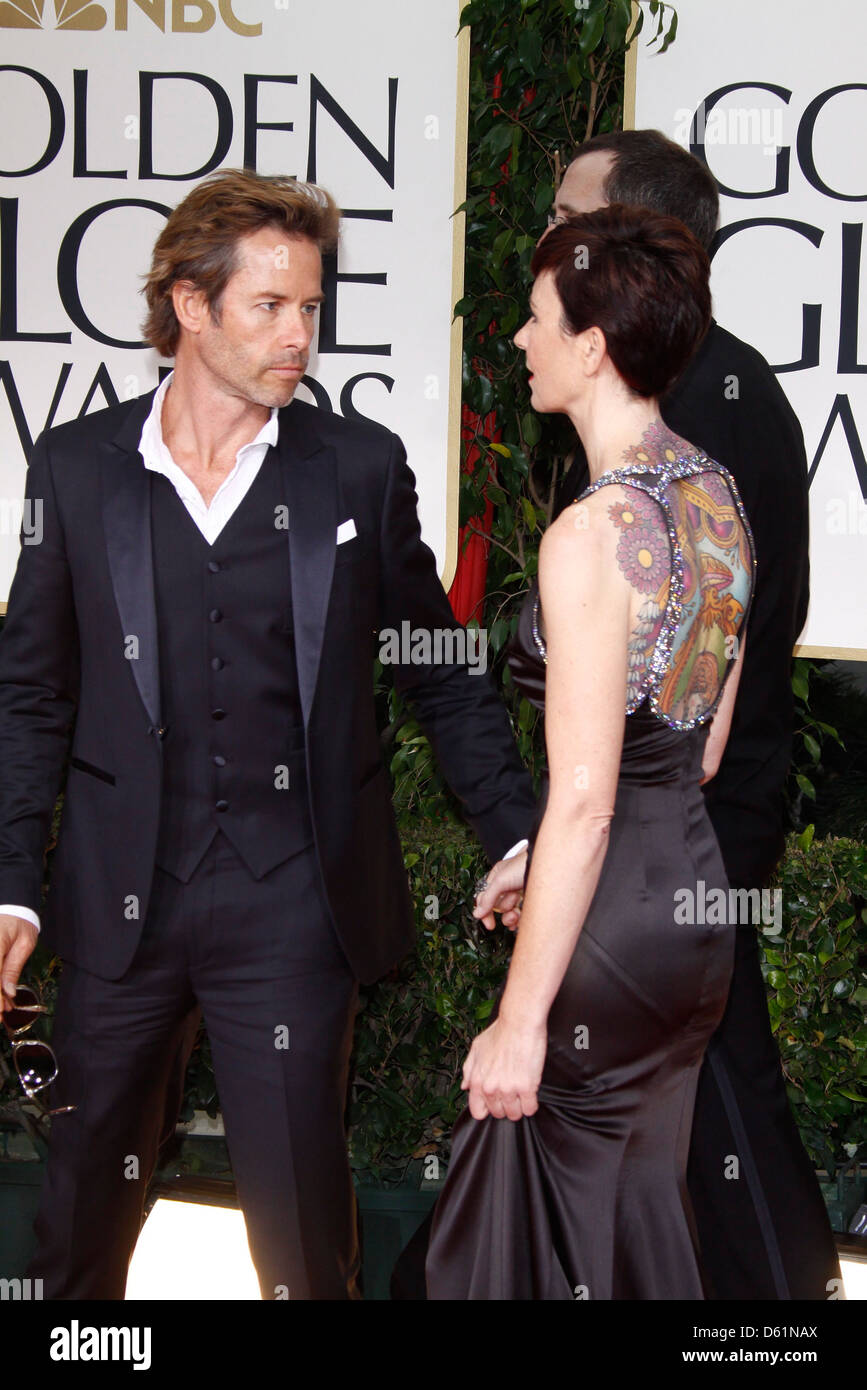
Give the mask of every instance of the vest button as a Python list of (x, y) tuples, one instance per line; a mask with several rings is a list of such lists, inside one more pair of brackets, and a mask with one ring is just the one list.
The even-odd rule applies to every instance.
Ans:
[(227, 760), (223, 755), (214, 755), (212, 760), (215, 765), (219, 767), (225, 767)]
[(217, 608), (210, 610), (209, 615), (208, 614), (210, 622), (217, 623), (221, 621), (223, 616), (221, 610)]
[(224, 812), (228, 810), (228, 802), (224, 799), (219, 799), (215, 804), (215, 809), (219, 812)]
[(226, 717), (227, 712), (223, 709), (218, 707), (211, 711), (211, 715), (214, 720), (221, 720)]
[(209, 572), (214, 573), (218, 573), (221, 569), (221, 565), (217, 562), (211, 559), (208, 563), (208, 568)]
[(213, 657), (210, 664), (213, 670), (218, 671), (224, 667), (225, 663), (223, 659), (219, 657)]

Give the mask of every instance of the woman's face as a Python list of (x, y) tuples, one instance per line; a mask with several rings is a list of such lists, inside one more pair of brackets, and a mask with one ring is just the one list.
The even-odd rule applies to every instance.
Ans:
[(561, 322), (562, 310), (552, 271), (544, 271), (535, 281), (530, 299), (530, 317), (512, 340), (518, 348), (524, 351), (531, 389), (531, 404), (537, 412), (567, 412), (580, 393), (581, 385), (577, 351), (580, 338), (565, 331)]

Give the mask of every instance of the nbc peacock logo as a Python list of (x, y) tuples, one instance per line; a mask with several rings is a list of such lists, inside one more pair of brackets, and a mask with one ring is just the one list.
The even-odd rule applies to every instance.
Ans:
[(90, 0), (53, 0), (53, 25), (50, 16), (45, 13), (49, 7), (44, 0), (0, 0), (0, 28), (40, 29), (47, 28), (94, 31), (105, 27), (107, 20), (106, 9)]
[[(113, 17), (115, 31), (127, 31), (129, 3), (133, 3), (160, 32), (187, 33), (200, 33), (211, 29), (219, 16), (225, 26), (234, 33), (244, 37), (259, 37), (262, 32), (262, 23), (244, 23), (233, 11), (233, 0), (157, 0), (114, 0)], [(0, 0), (0, 28), (27, 30), (52, 28), (56, 30), (97, 31), (107, 27), (109, 17), (106, 8), (93, 0)], [(289, 0), (278, 0), (278, 8), (288, 8)]]

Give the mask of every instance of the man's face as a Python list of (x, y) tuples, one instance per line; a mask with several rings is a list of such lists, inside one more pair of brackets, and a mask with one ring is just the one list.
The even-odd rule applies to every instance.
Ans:
[(603, 186), (616, 156), (611, 151), (592, 151), (574, 160), (568, 167), (554, 201), (552, 214), (549, 218), (549, 226), (570, 216), (593, 211), (606, 205), (608, 201)]
[(194, 343), (200, 361), (226, 393), (266, 406), (284, 406), (290, 401), (307, 366), (310, 344), (315, 331), (318, 305), (324, 297), (321, 290), (321, 257), (317, 244), (305, 237), (289, 236), (279, 227), (268, 226), (239, 239), (237, 250), (238, 267), (228, 281), (219, 308), (219, 323), (205, 305)]

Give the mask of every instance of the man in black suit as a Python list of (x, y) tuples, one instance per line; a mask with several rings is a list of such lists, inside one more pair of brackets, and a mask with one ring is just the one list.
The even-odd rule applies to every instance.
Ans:
[[(758, 574), (742, 674), (730, 734), (718, 773), (705, 787), (706, 804), (719, 841), (731, 887), (761, 889), (770, 879), (785, 845), (784, 785), (791, 759), (793, 722), (792, 651), (806, 619), (809, 595), (807, 466), (801, 427), (773, 372), (758, 352), (714, 323), (686, 372), (660, 403), (665, 423), (733, 473), (755, 538)], [(720, 1299), (824, 1299), (840, 1290), (840, 1272), (833, 1237), (818, 1184), (789, 1107), (779, 1056), (771, 1031), (754, 925), (739, 925), (734, 972), (726, 1014), (708, 1048), (698, 1085), (688, 1176), (710, 1296)], [(710, 249), (719, 213), (717, 185), (705, 165), (655, 130), (615, 132), (588, 140), (568, 166), (555, 199), (553, 220), (615, 202), (644, 206), (678, 217)], [(575, 459), (558, 492), (556, 515), (590, 482), (579, 440)], [(737, 1178), (729, 1158), (739, 1157)]]
[(43, 856), (71, 735), (71, 759), (45, 924), (46, 939), (64, 959), (53, 1036), (60, 1067), (57, 1102), (77, 1109), (55, 1117), (30, 1275), (42, 1278), (48, 1298), (121, 1298), (163, 1121), (166, 1094), (200, 1007), (208, 1029), (233, 1167), (263, 1298), (359, 1298), (355, 1206), (342, 1122), (357, 989), (386, 972), (413, 944), (412, 912), (374, 713), (372, 661), (386, 630), (426, 633), (434, 656), (423, 666), (402, 650), (394, 681), (413, 702), (445, 774), (494, 860), (531, 826), (536, 804), (503, 705), (462, 641), (419, 528), (413, 479), (400, 439), (380, 426), (343, 419), (291, 399), (305, 370), (321, 291), (321, 254), (337, 240), (338, 210), (321, 190), (289, 180), (221, 170), (176, 207), (157, 242), (147, 287), (146, 339), (176, 366), (155, 392), (44, 432), (30, 456), (26, 497), (41, 508), (42, 541), (22, 547), (0, 645), (0, 962), (6, 1007), (37, 936)]

